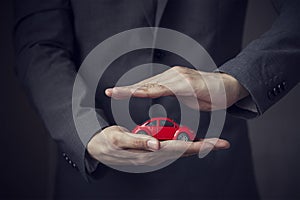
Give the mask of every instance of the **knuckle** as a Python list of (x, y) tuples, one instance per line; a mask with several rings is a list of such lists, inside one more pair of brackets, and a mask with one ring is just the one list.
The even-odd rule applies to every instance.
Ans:
[(207, 111), (209, 111), (213, 109), (212, 105), (211, 104), (207, 104), (203, 106), (203, 109)]
[(142, 149), (146, 149), (147, 147), (146, 142), (143, 140), (139, 140), (135, 139), (135, 141), (134, 139), (132, 143), (134, 148)]
[(118, 135), (114, 134), (111, 134), (109, 140), (110, 138), (110, 142), (113, 146), (117, 146), (117, 147), (120, 145), (120, 141)]
[(140, 90), (144, 90), (148, 88), (147, 85), (148, 87), (147, 83), (143, 83), (145, 84), (139, 85), (135, 88), (134, 87), (135, 90), (134, 91)]
[(186, 68), (179, 66), (175, 66), (170, 69), (172, 69), (178, 72), (184, 72), (184, 69)]
[(195, 81), (195, 77), (191, 75), (185, 75), (184, 78), (188, 83), (191, 83)]

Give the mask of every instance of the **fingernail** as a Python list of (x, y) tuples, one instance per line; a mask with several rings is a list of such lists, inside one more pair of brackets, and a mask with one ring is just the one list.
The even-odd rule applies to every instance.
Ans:
[(159, 145), (158, 141), (154, 140), (148, 140), (147, 143), (148, 148), (152, 150), (158, 150), (159, 149)]

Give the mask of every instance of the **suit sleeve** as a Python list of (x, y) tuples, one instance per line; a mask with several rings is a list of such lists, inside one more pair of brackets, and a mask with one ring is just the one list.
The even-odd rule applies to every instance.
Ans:
[[(86, 146), (88, 141), (99, 129), (92, 127), (85, 135), (87, 139), (83, 142), (78, 136), (73, 119), (72, 110), (72, 96), (73, 84), (77, 73), (75, 65), (73, 61), (74, 53), (74, 40), (72, 22), (72, 11), (68, 0), (49, 0), (41, 2), (38, 0), (15, 0), (15, 28), (14, 33), (15, 39), (16, 61), (16, 70), (20, 80), (38, 113), (41, 117), (47, 129), (61, 149), (66, 160), (87, 179), (89, 178), (85, 165)], [(99, 115), (100, 123), (102, 127), (107, 126), (104, 116)], [(89, 110), (85, 113), (81, 115), (88, 114)]]
[[(248, 118), (252, 118), (262, 114), (289, 92), (293, 87), (297, 85), (300, 79), (300, 7), (300, 1), (296, 0), (278, 0), (273, 2), (279, 14), (279, 15), (270, 30), (257, 39), (252, 42), (238, 55), (224, 64), (219, 69), (219, 71), (229, 74), (236, 78), (249, 92), (250, 96), (242, 100), (235, 105), (229, 108), (228, 112), (240, 117)], [(247, 108), (247, 103), (249, 108), (253, 107), (253, 103), (255, 104), (257, 112), (250, 112), (254, 109), (243, 109), (241, 107)]]

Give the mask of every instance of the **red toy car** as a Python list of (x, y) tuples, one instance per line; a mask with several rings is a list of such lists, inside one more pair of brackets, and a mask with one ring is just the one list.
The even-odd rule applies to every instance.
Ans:
[(177, 140), (190, 141), (194, 140), (195, 136), (194, 132), (192, 130), (185, 126), (180, 126), (175, 122), (172, 120), (168, 118), (153, 118), (140, 125), (141, 126), (136, 126), (132, 131), (132, 133), (149, 135), (158, 139), (159, 140)]

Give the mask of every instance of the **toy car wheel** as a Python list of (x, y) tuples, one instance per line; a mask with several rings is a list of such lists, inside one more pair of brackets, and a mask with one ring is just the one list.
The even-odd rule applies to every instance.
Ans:
[(189, 135), (188, 137), (187, 133), (183, 133), (185, 132), (181, 133), (177, 136), (177, 140), (188, 141), (190, 140)]
[(138, 131), (137, 134), (146, 135), (148, 135), (147, 132), (143, 131)]

